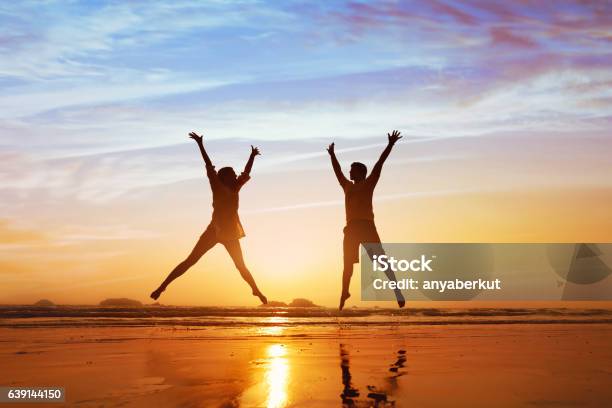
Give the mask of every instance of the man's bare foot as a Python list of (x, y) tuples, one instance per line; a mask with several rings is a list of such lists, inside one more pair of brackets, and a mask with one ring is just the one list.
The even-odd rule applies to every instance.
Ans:
[(164, 291), (164, 289), (158, 288), (150, 294), (150, 297), (155, 300), (157, 300)]
[(399, 308), (403, 308), (405, 305), (405, 300), (401, 292), (402, 291), (396, 290), (395, 294), (397, 299), (397, 301)]
[(346, 300), (351, 296), (349, 292), (346, 292), (341, 295), (339, 308), (340, 312), (343, 308)]
[(266, 296), (265, 296), (259, 291), (254, 291), (251, 293), (255, 296), (259, 297), (259, 298), (262, 303), (263, 304), (267, 304), (267, 300)]

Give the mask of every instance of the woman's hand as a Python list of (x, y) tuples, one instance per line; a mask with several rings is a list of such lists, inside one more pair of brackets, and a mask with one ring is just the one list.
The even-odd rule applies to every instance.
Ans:
[(261, 155), (261, 154), (258, 147), (253, 147), (255, 146), (251, 145), (251, 150), (252, 148), (251, 155), (254, 156)]
[(190, 132), (189, 135), (190, 138), (194, 140), (199, 144), (203, 143), (203, 136), (201, 136), (194, 132)]
[(332, 143), (328, 146), (327, 151), (328, 153), (333, 156), (335, 153), (335, 143)]

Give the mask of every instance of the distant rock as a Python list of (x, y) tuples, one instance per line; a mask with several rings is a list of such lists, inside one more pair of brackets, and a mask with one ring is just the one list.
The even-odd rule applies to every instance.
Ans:
[(311, 307), (319, 307), (319, 306), (315, 304), (310, 300), (303, 298), (296, 298), (287, 306), (292, 307), (304, 307), (302, 308)]
[(54, 307), (55, 305), (53, 302), (47, 299), (42, 299), (33, 304), (35, 305), (33, 306), (46, 307)]
[(315, 304), (310, 300), (303, 298), (295, 298), (292, 302), (288, 304), (284, 302), (280, 301), (268, 301), (268, 303), (260, 305), (259, 307), (296, 307), (300, 308), (317, 307), (321, 307)]
[(266, 304), (261, 304), (260, 307), (285, 307), (289, 306), (284, 302), (278, 301), (268, 301), (268, 303)]
[(110, 298), (104, 300), (100, 302), (100, 306), (111, 307), (141, 307), (144, 305), (139, 301), (135, 300), (126, 298)]

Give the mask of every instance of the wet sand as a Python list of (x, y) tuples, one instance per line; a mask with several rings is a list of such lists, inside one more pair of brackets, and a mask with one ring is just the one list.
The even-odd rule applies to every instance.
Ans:
[(418, 407), (459, 406), (604, 406), (612, 400), (612, 324), (518, 324), (441, 326), (437, 325), (409, 326), (271, 326), (247, 328), (209, 327), (196, 329), (185, 327), (122, 327), (0, 328), (0, 384), (14, 386), (63, 386), (70, 406), (183, 407), (282, 407), (377, 406)]

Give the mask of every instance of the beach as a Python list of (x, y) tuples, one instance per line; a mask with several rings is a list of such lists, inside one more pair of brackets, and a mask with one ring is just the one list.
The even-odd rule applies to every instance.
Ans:
[[(336, 316), (327, 311), (304, 311), (241, 309), (234, 310), (208, 309), (198, 314), (192, 309), (170, 309), (171, 317), (160, 317), (161, 311), (149, 312), (150, 317), (116, 317), (122, 314), (137, 314), (143, 311), (104, 309), (95, 316), (89, 311), (48, 312), (59, 316), (45, 317), (45, 311), (5, 309), (0, 320), (0, 384), (13, 387), (56, 386), (65, 388), (67, 405), (88, 407), (111, 406), (140, 407), (273, 407), (394, 406), (398, 407), (479, 406), (603, 406), (612, 400), (612, 349), (612, 311), (542, 311), (518, 313), (499, 311), (413, 311), (407, 310), (399, 314), (388, 311), (353, 312), (353, 316)], [(23, 317), (24, 313), (34, 313), (36, 317)]]

